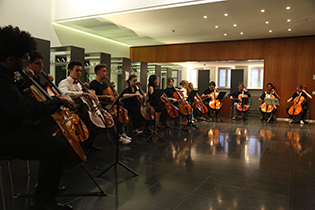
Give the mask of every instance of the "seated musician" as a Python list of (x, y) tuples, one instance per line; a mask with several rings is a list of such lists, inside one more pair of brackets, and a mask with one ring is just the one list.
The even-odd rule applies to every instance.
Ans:
[[(288, 103), (295, 99), (297, 99), (300, 95), (304, 97), (304, 99), (308, 99), (306, 98), (312, 99), (312, 97), (307, 91), (302, 88), (302, 85), (298, 85), (296, 88), (296, 92), (287, 100)], [(302, 111), (300, 119), (300, 124), (303, 125), (304, 125), (304, 119), (306, 115), (308, 109), (306, 105), (305, 101), (301, 104), (302, 107)], [(289, 114), (288, 110), (291, 108), (289, 106), (286, 110), (291, 119), (290, 123), (292, 123), (296, 120), (294, 120), (294, 116)]]
[[(209, 84), (209, 88), (204, 91), (201, 96), (202, 99), (204, 99), (204, 103), (207, 107), (208, 109), (208, 113), (207, 113), (210, 119), (211, 117), (211, 112), (210, 114), (211, 107), (209, 105), (210, 101), (214, 99), (211, 97), (215, 96), (210, 93), (218, 92), (218, 91), (215, 87), (216, 85), (214, 81), (211, 81)], [(217, 119), (220, 112), (221, 108), (220, 109), (216, 109), (215, 112), (215, 118)]]
[[(39, 52), (34, 52), (36, 53), (30, 54), (30, 60), (27, 64), (27, 67), (32, 70), (32, 71), (31, 75), (36, 82), (42, 87), (44, 88), (46, 86), (47, 82), (43, 83), (41, 80), (40, 75), (42, 71), (44, 66), (43, 63), (43, 59), (44, 59), (43, 55)], [(54, 79), (53, 75), (47, 74), (50, 80), (53, 81)], [(33, 72), (33, 76), (32, 74)]]
[[(82, 86), (78, 83), (78, 79), (80, 78), (82, 71), (82, 63), (79, 61), (71, 61), (68, 65), (68, 77), (60, 82), (58, 86), (62, 93), (66, 94), (64, 95), (69, 95), (74, 101), (77, 106), (81, 106), (82, 102), (80, 98), (82, 96), (89, 97), (92, 101), (94, 98), (91, 94), (87, 93), (82, 90)], [(96, 150), (94, 151), (101, 150), (101, 149), (93, 144), (93, 143), (96, 138), (98, 134), (99, 133), (92, 131), (90, 127), (89, 130), (90, 128), (89, 137), (84, 143), (85, 147), (90, 150)], [(84, 113), (79, 111), (78, 114), (83, 121), (88, 127), (89, 124), (89, 117)]]
[(74, 104), (70, 97), (64, 95), (55, 97), (51, 100), (40, 102), (31, 102), (20, 93), (14, 78), (15, 72), (23, 69), (29, 57), (29, 53), (33, 53), (36, 49), (36, 43), (34, 39), (28, 32), (22, 31), (17, 27), (8, 26), (0, 28), (0, 86), (4, 98), (9, 99), (4, 102), (0, 103), (0, 124), (1, 128), (0, 135), (0, 155), (20, 159), (39, 160), (38, 177), (38, 181), (31, 204), (32, 209), (45, 210), (68, 210), (73, 209), (71, 206), (59, 203), (55, 199), (58, 191), (58, 187), (62, 173), (68, 145), (64, 139), (41, 132), (31, 120), (47, 117), (54, 113), (63, 105)]
[[(106, 67), (108, 66), (105, 64), (99, 64), (95, 66), (94, 70), (96, 75), (96, 79), (92, 81), (89, 85), (91, 90), (94, 90), (96, 95), (101, 102), (103, 109), (107, 110), (105, 106), (107, 105), (106, 101), (112, 101), (112, 102), (116, 99), (112, 96), (103, 94), (103, 91), (108, 88), (108, 85), (103, 81), (108, 78), (108, 73)], [(120, 136), (120, 137), (119, 141), (123, 144), (129, 144), (131, 141), (131, 137), (127, 136), (127, 135), (124, 131), (121, 123), (114, 118), (116, 127)]]
[[(191, 91), (190, 92), (188, 88), (189, 86), (189, 82), (186, 80), (182, 80), (180, 83), (180, 84), (182, 88), (178, 91), (181, 92), (182, 92), (186, 101), (187, 101), (187, 99)], [(195, 115), (199, 115), (197, 117), (201, 114), (200, 113), (194, 104), (193, 106), (192, 103), (194, 101), (188, 101), (191, 106), (193, 110), (193, 112), (191, 114), (191, 120), (194, 121), (195, 119)]]
[[(174, 82), (173, 78), (168, 78), (167, 81), (167, 87), (164, 91), (164, 92), (167, 96), (169, 101), (179, 110), (178, 106), (178, 102), (176, 98), (175, 99), (173, 94), (176, 92), (175, 90), (174, 83)], [(194, 123), (193, 113), (187, 115), (188, 124), (189, 123), (195, 124)], [(175, 124), (179, 124), (179, 116), (175, 118)], [(180, 91), (180, 90), (177, 89), (177, 91)], [(179, 113), (181, 114), (180, 111)]]
[(188, 82), (187, 93), (188, 97), (189, 95), (194, 88), (193, 85), (194, 84), (190, 82), (189, 84)]
[(137, 86), (138, 82), (137, 77), (136, 75), (130, 75), (127, 81), (128, 85), (123, 91), (122, 93), (121, 93), (124, 99), (123, 99), (125, 106), (128, 111), (128, 115), (132, 117), (132, 122), (134, 131), (132, 132), (136, 135), (143, 133), (144, 132), (139, 129), (144, 125), (145, 121), (145, 120), (142, 116), (140, 110), (140, 99), (143, 99), (143, 97), (139, 91)]
[[(239, 83), (238, 84), (238, 90), (237, 90), (233, 92), (228, 95), (232, 100), (233, 98), (233, 118), (231, 119), (235, 120), (236, 119), (237, 111), (237, 107), (240, 101), (239, 102), (239, 97), (243, 97), (241, 96), (244, 95), (248, 97), (251, 97), (250, 93), (244, 88), (244, 84), (241, 82)], [(246, 120), (247, 120), (247, 118), (248, 112), (250, 108), (250, 105), (248, 105), (248, 110), (246, 111), (242, 111), (244, 112), (244, 116), (243, 119)]]
[[(265, 97), (269, 95), (273, 95), (276, 98), (280, 99), (280, 97), (276, 92), (274, 89), (274, 87), (272, 83), (269, 83), (265, 86), (267, 87), (267, 91), (263, 92), (261, 96), (259, 97), (258, 101), (264, 101)], [(264, 121), (268, 120), (266, 118), (266, 112), (263, 112), (261, 109), (261, 105), (259, 108), (261, 112), (262, 116), (261, 120)], [(276, 116), (277, 107), (275, 105), (274, 108), (272, 112), (273, 116)]]
[(159, 89), (157, 85), (158, 84), (158, 80), (156, 76), (157, 75), (151, 75), (149, 78), (148, 91), (149, 101), (151, 105), (155, 110), (156, 112), (160, 112), (159, 124), (157, 127), (160, 129), (164, 127), (169, 128), (169, 127), (166, 122), (167, 118), (167, 109), (158, 104), (158, 102), (161, 100), (153, 96), (154, 93), (156, 89)]

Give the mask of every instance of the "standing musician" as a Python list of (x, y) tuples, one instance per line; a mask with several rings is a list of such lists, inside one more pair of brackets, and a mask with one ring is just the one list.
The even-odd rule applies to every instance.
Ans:
[[(106, 67), (108, 66), (105, 64), (99, 64), (95, 66), (94, 70), (96, 75), (96, 79), (92, 81), (89, 85), (91, 90), (94, 90), (97, 97), (101, 100), (103, 109), (107, 110), (105, 106), (107, 105), (106, 100), (108, 101), (108, 100), (113, 102), (115, 99), (113, 96), (109, 95), (105, 95), (104, 96), (103, 91), (109, 87), (104, 81), (104, 80), (108, 78), (108, 73)], [(115, 118), (114, 117), (116, 127), (120, 136), (120, 137), (119, 141), (123, 144), (129, 144), (131, 141), (131, 137), (127, 136), (127, 135), (124, 131), (121, 123)]]
[[(271, 98), (272, 97), (280, 99), (280, 97), (274, 89), (274, 87), (272, 83), (269, 83), (265, 86), (267, 87), (267, 91), (263, 92), (261, 96), (259, 97), (258, 101), (265, 101), (263, 100), (267, 97)], [(262, 106), (259, 107), (259, 108), (261, 112), (262, 116), (261, 119), (262, 121), (266, 121), (267, 120), (266, 117), (267, 112), (262, 111)], [(276, 114), (277, 108), (277, 106), (273, 106), (274, 109), (272, 111), (273, 116), (277, 115)]]
[(153, 95), (156, 89), (159, 89), (157, 85), (158, 84), (158, 80), (156, 75), (151, 75), (149, 78), (148, 91), (149, 101), (151, 105), (156, 110), (154, 111), (162, 113), (160, 115), (159, 124), (157, 127), (160, 129), (164, 127), (169, 128), (169, 127), (166, 122), (167, 118), (167, 110), (166, 108), (159, 105), (158, 102), (160, 100), (153, 96)]
[[(78, 81), (81, 75), (82, 71), (82, 63), (79, 61), (71, 61), (68, 65), (68, 77), (60, 82), (58, 86), (62, 93), (66, 95), (69, 95), (74, 101), (76, 105), (81, 105), (82, 103), (80, 97), (84, 96), (90, 98), (90, 100), (93, 100), (94, 98), (91, 94), (87, 93), (82, 90), (82, 87)], [(85, 141), (84, 142), (85, 147), (90, 150), (99, 151), (102, 149), (98, 147), (93, 144), (93, 143), (96, 138), (98, 134), (98, 133), (91, 130), (89, 133), (89, 138)], [(88, 125), (89, 123), (88, 117), (85, 113), (79, 112), (78, 113), (78, 114), (85, 124)], [(89, 86), (88, 83), (87, 86)]]
[(54, 97), (53, 99), (41, 102), (31, 102), (27, 99), (19, 92), (14, 76), (16, 71), (21, 71), (29, 58), (29, 53), (33, 53), (36, 49), (36, 43), (29, 33), (21, 30), (17, 27), (7, 26), (5, 27), (0, 27), (0, 87), (3, 92), (4, 98), (10, 99), (4, 103), (0, 103), (0, 152), (1, 156), (5, 156), (13, 158), (31, 160), (39, 160), (38, 177), (38, 182), (31, 204), (31, 208), (42, 210), (67, 210), (74, 209), (69, 205), (58, 203), (55, 199), (63, 169), (64, 160), (67, 152), (67, 144), (63, 139), (40, 132), (31, 120), (47, 117), (57, 111), (61, 105), (74, 105), (72, 99), (68, 96), (63, 95)]
[[(233, 108), (233, 118), (231, 119), (235, 120), (236, 119), (237, 111), (238, 110), (237, 107), (241, 103), (239, 99), (243, 97), (251, 97), (250, 93), (244, 88), (244, 84), (241, 82), (239, 83), (238, 84), (238, 90), (237, 90), (233, 92), (228, 95), (234, 101)], [(248, 106), (248, 109), (243, 111), (244, 112), (244, 116), (243, 119), (246, 120), (247, 120), (248, 110), (249, 112), (250, 106), (251, 105), (245, 105)], [(239, 111), (241, 111), (240, 109)]]
[[(43, 59), (44, 59), (43, 55), (39, 52), (36, 52), (30, 55), (30, 60), (27, 64), (27, 67), (32, 71), (31, 75), (36, 82), (42, 87), (44, 88), (47, 84), (47, 81), (45, 84), (41, 82), (40, 77), (40, 75), (42, 71), (44, 66), (43, 63)], [(54, 80), (54, 77), (52, 75), (48, 74), (49, 79), (52, 81)]]
[[(306, 90), (302, 88), (302, 85), (298, 85), (296, 88), (296, 92), (286, 101), (289, 103), (293, 100), (299, 99), (299, 104), (301, 105), (302, 111), (301, 117), (300, 120), (300, 124), (303, 125), (304, 125), (304, 119), (306, 115), (308, 109), (305, 102), (307, 98), (312, 99), (312, 97)], [(289, 113), (289, 109), (292, 107), (289, 107), (286, 109), (288, 114), (292, 120), (289, 122), (292, 123), (296, 120), (294, 120), (294, 115), (290, 115)]]
[[(168, 78), (167, 81), (167, 87), (164, 91), (164, 92), (167, 96), (169, 101), (173, 104), (174, 104), (177, 110), (179, 110), (178, 106), (178, 102), (176, 98), (175, 99), (173, 95), (176, 91), (174, 85), (174, 81), (173, 78)], [(194, 120), (192, 111), (190, 115), (189, 113), (187, 116), (188, 123), (190, 123), (194, 124)], [(175, 118), (175, 124), (179, 124), (179, 116)], [(185, 84), (181, 82), (182, 86)], [(182, 91), (180, 90), (176, 89), (178, 90), (177, 91)], [(185, 98), (185, 94), (184, 92), (184, 96)], [(188, 86), (184, 87), (185, 88)], [(186, 94), (187, 96), (187, 93)]]
[[(210, 119), (211, 117), (210, 109), (211, 111), (211, 109), (209, 105), (210, 101), (214, 99), (212, 98), (218, 91), (215, 87), (216, 85), (214, 81), (211, 81), (209, 84), (209, 88), (204, 91), (201, 96), (201, 97), (204, 101), (204, 103), (208, 109), (208, 113), (207, 113), (209, 117)], [(215, 112), (215, 118), (217, 119), (221, 109), (221, 106), (220, 109), (216, 109)]]
[(139, 92), (137, 84), (138, 83), (136, 75), (130, 75), (128, 81), (127, 79), (128, 86), (123, 90), (122, 94), (124, 99), (124, 103), (128, 112), (128, 113), (132, 118), (133, 129), (134, 129), (133, 133), (136, 135), (143, 133), (144, 132), (138, 129), (144, 125), (145, 119), (141, 116), (140, 106), (139, 104), (141, 99), (143, 99), (143, 95)]

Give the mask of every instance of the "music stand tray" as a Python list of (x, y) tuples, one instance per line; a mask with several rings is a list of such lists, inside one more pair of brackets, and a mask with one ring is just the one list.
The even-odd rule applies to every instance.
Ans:
[(280, 101), (276, 98), (266, 98), (264, 99), (266, 104), (269, 105), (280, 105), (279, 102)]
[(189, 95), (187, 99), (187, 101), (191, 102), (195, 101), (194, 100), (195, 95), (199, 92), (196, 90), (192, 90)]

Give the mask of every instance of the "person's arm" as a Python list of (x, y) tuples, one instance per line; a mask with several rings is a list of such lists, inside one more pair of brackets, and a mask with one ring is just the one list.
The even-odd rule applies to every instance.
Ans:
[(312, 99), (312, 97), (308, 92), (307, 94), (306, 90), (302, 90), (306, 95), (308, 98)]
[(260, 97), (259, 97), (258, 101), (260, 101), (264, 100), (265, 96), (265, 92), (264, 91)]
[(288, 103), (291, 102), (291, 101), (293, 98), (294, 97), (290, 97), (287, 101)]
[(280, 100), (280, 97), (277, 92), (273, 89), (274, 90), (272, 90), (278, 99)]

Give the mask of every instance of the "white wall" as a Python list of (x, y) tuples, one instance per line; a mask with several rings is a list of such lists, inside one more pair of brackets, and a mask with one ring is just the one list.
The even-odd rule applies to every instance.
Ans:
[(28, 31), (35, 37), (51, 41), (51, 47), (73, 45), (84, 48), (86, 52), (103, 52), (111, 54), (114, 57), (129, 57), (130, 49), (129, 47), (113, 43), (109, 41), (94, 37), (57, 26), (52, 27), (51, 20), (51, 0), (0, 0), (0, 26), (12, 25), (17, 26), (22, 30)]

